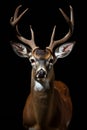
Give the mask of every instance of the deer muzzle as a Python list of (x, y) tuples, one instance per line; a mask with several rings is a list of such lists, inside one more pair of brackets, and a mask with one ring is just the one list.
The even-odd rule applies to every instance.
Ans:
[(38, 79), (42, 78), (40, 79), (45, 78), (47, 77), (47, 73), (45, 69), (42, 68), (38, 70), (36, 74), (36, 78), (40, 78)]

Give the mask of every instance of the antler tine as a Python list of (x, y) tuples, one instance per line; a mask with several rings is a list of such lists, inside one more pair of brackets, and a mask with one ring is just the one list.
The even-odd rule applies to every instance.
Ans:
[(53, 31), (51, 37), (50, 45), (51, 47), (54, 40), (55, 33), (56, 25), (55, 25), (53, 29)]
[(55, 32), (55, 25), (53, 31), (51, 38), (51, 41), (49, 46), (47, 48), (51, 50), (52, 51), (55, 46), (65, 42), (66, 41), (70, 38), (73, 32), (74, 27), (74, 23), (73, 10), (72, 6), (68, 6), (70, 7), (70, 20), (69, 18), (60, 7), (59, 9), (65, 19), (69, 26), (69, 30), (67, 34), (62, 38), (58, 40), (55, 41), (53, 40)]
[(74, 27), (74, 22), (73, 9), (71, 5), (69, 6), (70, 8), (70, 20), (69, 18), (60, 7), (59, 9), (60, 11), (64, 17), (66, 21), (69, 25), (70, 26), (69, 30), (71, 33), (72, 35)]
[(30, 46), (32, 49), (33, 50), (37, 48), (38, 48), (35, 43), (34, 40), (34, 33), (31, 26), (30, 25), (31, 36), (31, 40), (29, 40), (23, 37), (20, 33), (18, 29), (18, 25), (17, 24), (18, 22), (26, 12), (28, 9), (28, 8), (22, 12), (18, 17), (18, 14), (19, 10), (22, 5), (19, 5), (16, 9), (13, 17), (11, 17), (10, 22), (10, 23), (12, 26), (16, 26), (17, 38), (24, 43)]
[(28, 8), (25, 10), (18, 16), (18, 13), (21, 6), (22, 8), (22, 5), (19, 5), (16, 9), (13, 17), (11, 17), (10, 22), (11, 25), (14, 26), (15, 26), (25, 13), (27, 12)]
[(30, 25), (31, 36), (31, 40), (29, 40), (20, 35), (19, 31), (18, 31), (18, 27), (16, 27), (17, 32), (18, 32), (17, 37), (19, 40), (28, 45), (33, 49), (31, 50), (36, 50), (34, 49), (38, 48), (35, 43), (34, 38), (34, 33), (32, 27)]

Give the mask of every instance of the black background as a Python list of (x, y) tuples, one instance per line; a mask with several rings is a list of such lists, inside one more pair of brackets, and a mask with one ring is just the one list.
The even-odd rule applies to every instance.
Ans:
[(6, 0), (1, 0), (0, 9), (0, 32), (1, 30), (0, 39), (0, 66), (1, 64), (0, 70), (1, 68), (0, 75), (1, 75), (0, 82), (0, 129), (5, 130), (5, 129), (14, 130), (12, 129), (20, 130), (24, 129), (22, 125), (22, 112), (24, 105), (25, 102), (30, 90), (30, 85), (31, 67), (29, 61), (28, 63), (28, 59), (24, 59), (17, 56), (13, 51), (11, 47), (10, 42), (12, 40), (17, 40), (15, 36), (14, 30), (9, 23), (10, 17), (14, 15), (13, 14), (15, 9), (18, 5), (22, 4), (21, 12), (28, 7), (30, 9), (29, 10), (22, 19), (19, 26), (20, 31), (22, 35), (28, 38), (30, 38), (30, 34), (29, 25), (32, 25), (32, 27), (35, 33), (35, 40), (36, 44), (40, 46), (42, 48), (44, 48), (49, 45), (51, 35), (53, 27), (55, 24), (57, 26), (56, 30), (55, 39), (60, 39), (67, 31), (68, 27), (64, 19), (58, 9), (60, 6), (69, 16), (69, 5), (71, 4), (74, 10), (74, 12), (75, 26), (73, 35), (69, 41), (76, 41), (76, 44), (73, 50), (69, 56), (63, 59), (59, 59), (55, 65), (54, 67), (56, 78), (57, 80), (61, 80), (66, 83), (69, 87), (73, 105), (73, 115), (71, 123), (69, 127), (70, 130), (79, 130), (80, 128), (85, 129), (85, 103), (83, 103), (85, 100), (85, 89), (86, 85), (84, 86), (83, 82), (85, 78), (85, 57), (85, 44), (83, 40), (85, 36), (86, 35), (83, 36), (84, 33), (83, 28), (85, 31), (85, 13), (83, 4), (75, 0), (48, 0), (44, 1), (34, 0), (25, 0), (27, 1), (20, 0), (10, 1), (12, 0), (4, 1)]

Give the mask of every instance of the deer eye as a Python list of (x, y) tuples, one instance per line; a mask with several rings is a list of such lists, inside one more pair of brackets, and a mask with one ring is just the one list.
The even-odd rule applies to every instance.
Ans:
[(35, 59), (34, 58), (30, 58), (30, 61), (32, 64), (35, 63)]
[(34, 63), (36, 61), (33, 59), (31, 59), (31, 63)]
[(50, 59), (49, 62), (51, 64), (53, 64), (53, 59)]

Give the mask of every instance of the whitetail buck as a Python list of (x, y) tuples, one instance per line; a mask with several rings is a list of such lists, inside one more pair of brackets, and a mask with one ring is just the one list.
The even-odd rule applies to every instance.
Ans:
[[(20, 10), (21, 5), (16, 8), (13, 18), (12, 16), (10, 22), (12, 26), (15, 26), (17, 33), (17, 37), (20, 41), (24, 43), (24, 44), (17, 43), (13, 43), (12, 45), (13, 49), (17, 54), (19, 56), (28, 58), (32, 66), (31, 81), (31, 88), (30, 93), (26, 101), (23, 112), (23, 124), (27, 129), (31, 130), (65, 130), (67, 129), (72, 117), (72, 103), (70, 94), (69, 89), (63, 82), (59, 81), (55, 81), (55, 75), (53, 67), (56, 62), (58, 58), (63, 58), (69, 55), (71, 51), (75, 44), (75, 42), (68, 43), (64, 43), (72, 36), (74, 24), (73, 11), (73, 9), (70, 5), (70, 18), (66, 15), (62, 9), (59, 9), (69, 26), (69, 30), (67, 34), (62, 38), (59, 40), (54, 41), (55, 29), (55, 25), (54, 27), (49, 46), (44, 50), (40, 49), (35, 43), (34, 38), (34, 33), (30, 25), (31, 36), (31, 40), (29, 40), (25, 38), (19, 33), (18, 28), (18, 22), (28, 9), (27, 9), (18, 16), (19, 8)], [(59, 47), (59, 44), (63, 44), (61, 45)]]

